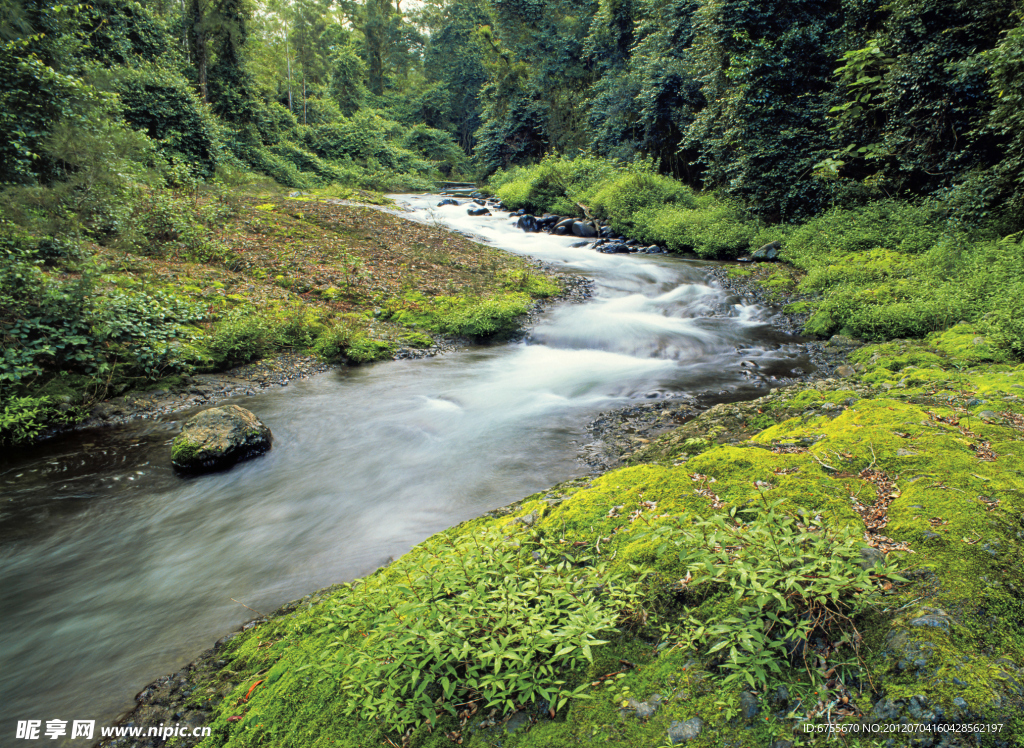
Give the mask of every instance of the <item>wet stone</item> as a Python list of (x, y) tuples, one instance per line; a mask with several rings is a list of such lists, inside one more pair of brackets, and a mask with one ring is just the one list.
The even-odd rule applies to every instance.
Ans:
[(885, 554), (881, 551), (875, 548), (868, 547), (860, 548), (860, 559), (857, 564), (864, 570), (872, 570), (877, 564), (885, 565)]
[(760, 707), (755, 696), (749, 692), (743, 692), (740, 697), (740, 709), (741, 715), (744, 720), (751, 721), (757, 716), (760, 711)]
[(671, 723), (668, 732), (668, 738), (671, 745), (676, 745), (696, 739), (700, 734), (704, 724), (701, 718), (695, 717), (685, 721), (675, 721)]

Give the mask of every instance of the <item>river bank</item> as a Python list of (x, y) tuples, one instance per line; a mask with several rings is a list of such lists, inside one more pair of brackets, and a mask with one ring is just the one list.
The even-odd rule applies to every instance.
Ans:
[[(69, 431), (127, 424), (136, 419), (151, 419), (198, 407), (215, 405), (231, 398), (253, 396), (272, 388), (281, 387), (334, 369), (337, 365), (325, 361), (320, 357), (300, 352), (289, 352), (216, 373), (177, 376), (159, 383), (159, 389), (144, 391), (131, 391), (100, 402), (91, 407), (87, 418), (71, 427), (52, 429), (44, 438), (53, 438)], [(512, 341), (525, 337), (538, 314), (557, 303), (581, 303), (589, 297), (591, 282), (581, 276), (558, 275), (562, 289), (558, 294), (536, 301), (521, 318), (518, 329), (507, 335), (507, 340)], [(400, 347), (391, 355), (391, 360), (412, 360), (428, 358), (464, 349), (475, 341), (465, 338), (434, 336), (431, 345), (424, 347)], [(538, 272), (548, 272), (541, 263), (537, 265)]]
[[(7, 576), (0, 653), (4, 662), (0, 688), (8, 720), (46, 703), (109, 723), (133, 698), (123, 684), (149, 682), (199, 655), (213, 635), (239, 626), (252, 614), (232, 599), (264, 612), (339, 579), (362, 577), (389, 556), (398, 556), (431, 534), (587, 470), (577, 459), (588, 417), (655, 392), (666, 403), (676, 393), (749, 387), (740, 360), (750, 360), (779, 373), (805, 364), (801, 348), (763, 325), (760, 306), (723, 307), (700, 262), (663, 257), (615, 257), (595, 252), (566, 237), (523, 237), (500, 216), (474, 218), (452, 209), (450, 219), (488, 240), (548, 263), (558, 275), (586, 275), (594, 281), (588, 304), (558, 304), (537, 313), (529, 341), (465, 348), (423, 360), (386, 360), (370, 366), (345, 367), (263, 390), (259, 396), (236, 395), (236, 403), (255, 411), (275, 433), (275, 447), (264, 457), (224, 473), (191, 480), (175, 475), (165, 463), (178, 416), (139, 419), (102, 429), (87, 429), (5, 460), (2, 476), (11, 501), (5, 504), (4, 566)], [(430, 221), (437, 199), (416, 198), (415, 211), (440, 247), (449, 239)], [(415, 313), (425, 302), (403, 292), (402, 314)], [(194, 593), (187, 607), (180, 605), (183, 578)], [(68, 680), (65, 663), (76, 662), (76, 676)], [(360, 226), (372, 216), (354, 216)]]

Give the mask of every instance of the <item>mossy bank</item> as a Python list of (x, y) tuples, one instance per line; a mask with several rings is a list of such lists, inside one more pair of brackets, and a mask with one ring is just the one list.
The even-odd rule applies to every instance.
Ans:
[[(1017, 745), (1024, 732), (1024, 655), (1021, 550), (1024, 525), (1024, 370), (968, 324), (923, 339), (867, 346), (853, 353), (856, 375), (785, 387), (749, 403), (719, 405), (632, 455), (630, 466), (594, 478), (575, 480), (440, 533), (360, 582), (324, 591), (250, 627), (162, 686), (167, 720), (193, 719), (213, 727), (203, 746), (544, 746), (601, 745), (657, 748), (685, 740), (693, 746), (823, 745), (834, 740), (814, 725), (878, 725), (847, 736), (849, 745)], [(766, 529), (794, 548), (827, 547), (830, 560), (801, 558), (829, 579), (836, 599), (826, 601), (835, 625), (820, 621), (780, 643), (769, 622), (790, 615), (762, 584), (782, 573), (811, 588), (821, 580), (800, 579), (791, 559), (781, 569), (749, 555)], [(513, 590), (524, 577), (539, 585), (515, 629), (496, 621), (487, 647), (471, 638), (456, 606), (475, 596)], [(482, 698), (481, 661), (514, 703)], [(758, 572), (742, 579), (729, 577), (723, 561)], [(984, 723), (990, 731), (966, 736), (950, 726)], [(148, 702), (131, 719), (143, 725), (158, 707)], [(573, 592), (567, 599), (543, 597), (547, 587)], [(701, 557), (702, 533), (712, 549)], [(752, 604), (761, 615), (742, 614)]]

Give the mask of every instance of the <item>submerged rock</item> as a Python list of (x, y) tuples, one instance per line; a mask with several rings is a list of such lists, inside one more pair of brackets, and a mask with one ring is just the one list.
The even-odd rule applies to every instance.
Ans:
[(527, 232), (537, 232), (539, 229), (537, 220), (533, 215), (525, 214), (519, 218), (516, 224), (517, 227)]
[(227, 405), (202, 411), (188, 420), (172, 444), (171, 454), (173, 467), (183, 472), (194, 473), (211, 472), (229, 467), (238, 462), (261, 455), (271, 448), (272, 432), (251, 412), (236, 405)]

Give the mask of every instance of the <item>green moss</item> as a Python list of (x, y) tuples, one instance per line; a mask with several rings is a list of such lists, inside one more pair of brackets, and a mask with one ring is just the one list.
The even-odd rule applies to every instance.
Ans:
[(172, 461), (176, 463), (183, 464), (192, 460), (196, 455), (201, 445), (181, 435), (180, 435), (173, 440), (171, 452)]

